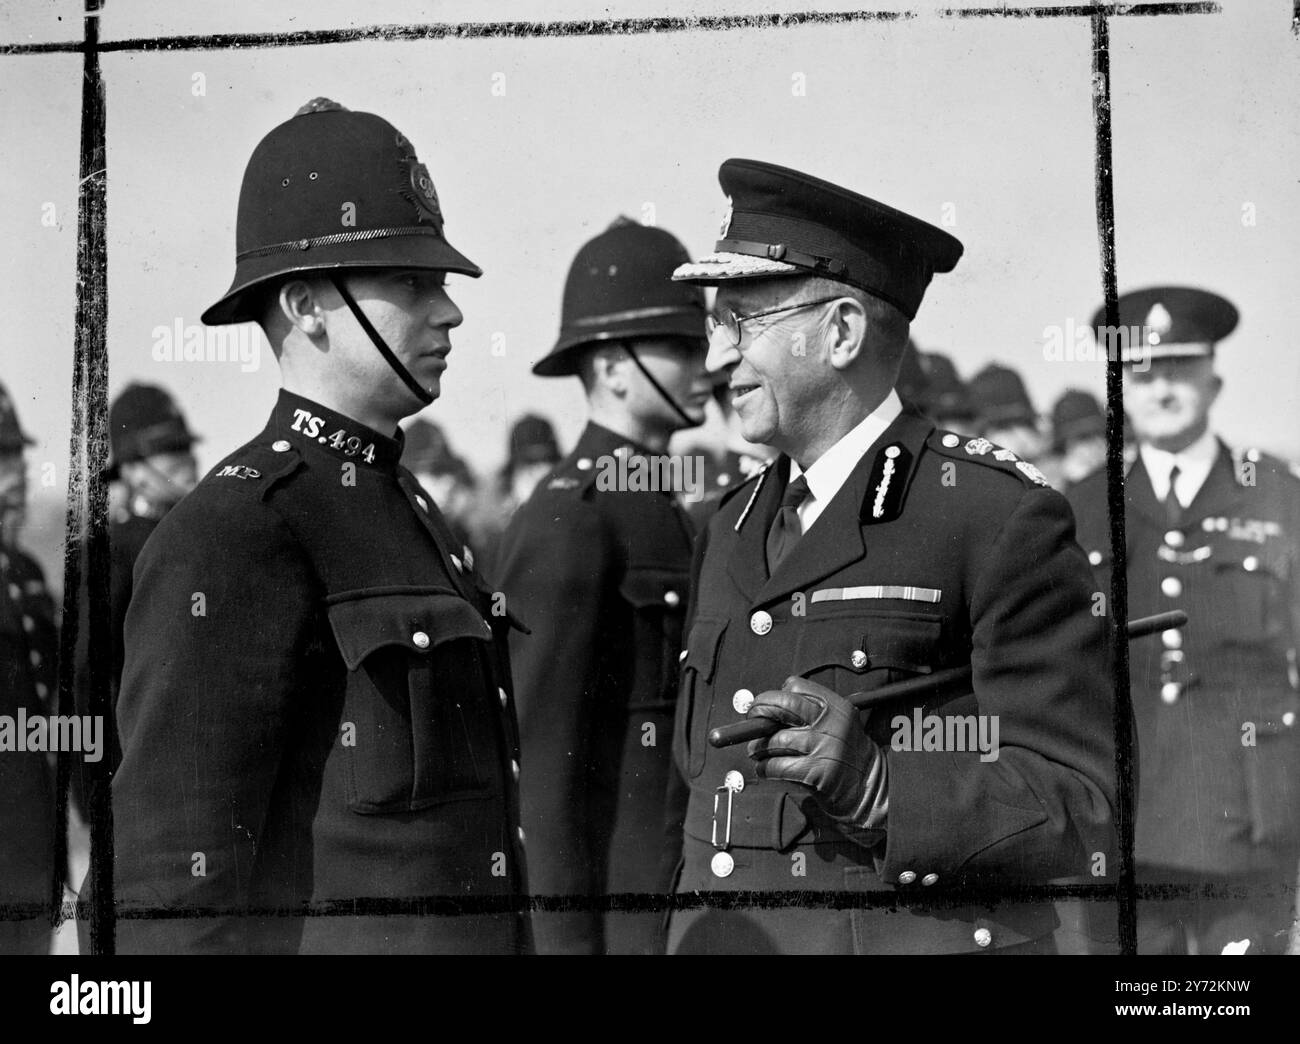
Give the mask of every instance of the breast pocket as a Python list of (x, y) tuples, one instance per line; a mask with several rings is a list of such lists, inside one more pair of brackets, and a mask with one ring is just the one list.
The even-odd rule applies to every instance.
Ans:
[(843, 694), (871, 689), (908, 677), (931, 673), (939, 662), (942, 621), (936, 617), (923, 614), (847, 611), (842, 610), (833, 615), (805, 618), (799, 625), (791, 673), (819, 682)]
[(349, 808), (360, 813), (410, 812), (442, 801), (484, 793), (497, 777), (497, 750), (486, 666), (491, 660), (492, 630), (471, 604), (453, 593), (388, 593), (337, 597), (328, 608), (330, 623), (347, 671), (340, 740)]
[(628, 709), (669, 709), (675, 702), (679, 669), (678, 654), (681, 646), (689, 580), (688, 575), (679, 571), (650, 568), (629, 568), (619, 586), (620, 597), (630, 606), (633, 614), (631, 652), (634, 662)]
[(727, 619), (697, 618), (689, 633), (680, 683), (680, 704), (677, 720), (684, 734), (679, 738), (686, 746), (688, 771), (692, 777), (698, 776), (704, 767), (706, 738), (712, 701), (713, 681), (718, 654), (728, 623)]

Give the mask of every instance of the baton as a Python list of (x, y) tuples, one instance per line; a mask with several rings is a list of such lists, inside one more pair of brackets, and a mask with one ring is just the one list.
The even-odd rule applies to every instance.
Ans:
[[(863, 709), (895, 699), (925, 697), (968, 686), (972, 677), (971, 664), (961, 666), (883, 686), (869, 691), (854, 693), (845, 698), (856, 708)], [(772, 735), (788, 726), (766, 718), (754, 718), (713, 729), (708, 733), (708, 741), (714, 748), (723, 748)], [(1186, 625), (1188, 617), (1182, 610), (1173, 610), (1131, 621), (1126, 628), (1127, 639), (1142, 638), (1161, 631), (1180, 628)]]

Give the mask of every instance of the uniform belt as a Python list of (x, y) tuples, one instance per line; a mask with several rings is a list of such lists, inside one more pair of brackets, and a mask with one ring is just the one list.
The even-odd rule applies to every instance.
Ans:
[(784, 850), (799, 842), (812, 843), (819, 834), (834, 829), (831, 820), (813, 806), (814, 800), (808, 792), (793, 792), (778, 784), (749, 783), (743, 790), (730, 792), (725, 789), (692, 788), (684, 828), (687, 836), (720, 847)]

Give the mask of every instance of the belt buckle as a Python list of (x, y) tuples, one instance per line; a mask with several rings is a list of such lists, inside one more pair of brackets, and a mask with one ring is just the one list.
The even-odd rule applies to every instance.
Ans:
[[(715, 789), (712, 824), (711, 839), (712, 846), (719, 851), (724, 851), (730, 847), (732, 813), (735, 790), (731, 787), (724, 784)], [(719, 845), (718, 838), (718, 816), (720, 797), (724, 791), (727, 796), (725, 833), (723, 842)]]

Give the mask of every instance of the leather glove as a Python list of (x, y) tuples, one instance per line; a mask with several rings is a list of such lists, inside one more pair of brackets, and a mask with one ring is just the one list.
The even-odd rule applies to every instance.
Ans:
[(770, 719), (786, 727), (773, 735), (750, 742), (746, 752), (756, 763), (757, 776), (801, 783), (813, 788), (820, 804), (852, 840), (870, 847), (883, 839), (888, 805), (887, 763), (882, 751), (864, 731), (856, 708), (833, 690), (805, 678), (789, 677), (781, 690), (767, 690), (756, 697), (746, 717)]

